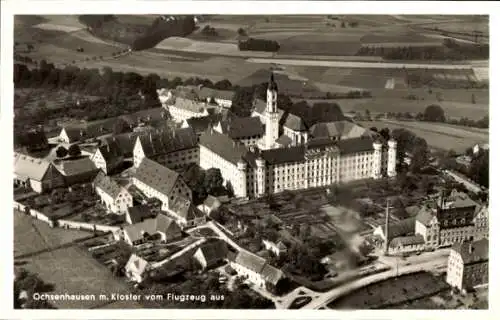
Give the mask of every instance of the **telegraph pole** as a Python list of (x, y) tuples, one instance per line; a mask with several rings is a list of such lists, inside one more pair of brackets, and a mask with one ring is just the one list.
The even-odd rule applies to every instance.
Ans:
[(390, 239), (389, 238), (389, 223), (390, 209), (393, 208), (389, 206), (389, 199), (386, 199), (386, 208), (385, 227), (385, 234), (384, 251), (384, 255), (388, 255), (388, 248)]

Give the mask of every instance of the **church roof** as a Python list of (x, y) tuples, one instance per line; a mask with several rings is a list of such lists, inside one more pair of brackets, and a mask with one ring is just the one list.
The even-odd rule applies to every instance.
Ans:
[(225, 120), (220, 122), (222, 133), (227, 134), (230, 138), (235, 139), (239, 139), (247, 137), (258, 136), (262, 136), (264, 133), (264, 127), (258, 117), (233, 117), (235, 118)]
[(268, 90), (271, 90), (278, 91), (278, 87), (275, 81), (274, 77), (274, 73), (271, 73), (269, 82), (268, 83)]

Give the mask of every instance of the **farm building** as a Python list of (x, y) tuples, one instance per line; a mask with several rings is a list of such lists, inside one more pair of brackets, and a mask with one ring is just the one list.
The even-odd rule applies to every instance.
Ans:
[(176, 169), (192, 163), (199, 164), (199, 155), (198, 138), (194, 131), (190, 128), (183, 128), (170, 131), (150, 132), (148, 134), (138, 136), (135, 143), (133, 151), (134, 159), (134, 167), (138, 167), (144, 158), (147, 158), (157, 162), (164, 166), (172, 169)]
[(124, 158), (121, 150), (119, 146), (116, 142), (111, 141), (108, 144), (98, 147), (94, 154), (90, 158), (97, 168), (101, 170), (106, 174), (110, 174), (116, 169), (123, 164)]
[(165, 243), (178, 239), (182, 237), (182, 232), (181, 230), (174, 220), (162, 214), (160, 214), (153, 218), (146, 219), (141, 222), (125, 226), (119, 231), (115, 232), (115, 239), (122, 239), (130, 245), (138, 245), (150, 239), (154, 239), (159, 240)]
[(265, 249), (271, 252), (276, 256), (279, 256), (285, 253), (286, 253), (287, 249), (286, 245), (281, 241), (279, 241), (276, 243), (272, 241), (263, 239), (262, 241)]
[(389, 224), (388, 229), (389, 237), (386, 236), (385, 231), (385, 225), (383, 224), (376, 227), (373, 233), (376, 236), (378, 236), (384, 241), (389, 238), (389, 243), (393, 238), (397, 237), (408, 236), (406, 235), (414, 234), (415, 230), (415, 223), (416, 219), (414, 217), (394, 222)]
[(154, 218), (157, 214), (153, 213), (148, 205), (137, 205), (139, 206), (134, 206), (127, 208), (126, 217), (126, 221), (130, 224), (134, 224), (142, 222), (147, 219)]
[(181, 94), (190, 94), (196, 98), (200, 101), (204, 101), (207, 103), (214, 103), (222, 107), (227, 109), (231, 108), (232, 104), (232, 100), (235, 92), (228, 90), (222, 90), (212, 89), (201, 85), (199, 86), (178, 86), (175, 91)]
[(198, 101), (184, 98), (177, 96), (173, 96), (171, 92), (169, 92), (164, 100), (165, 101), (164, 106), (168, 111), (172, 118), (177, 122), (181, 122), (187, 119), (194, 117), (204, 117), (216, 112), (219, 107), (209, 105), (205, 102)]
[(106, 176), (103, 172), (100, 172), (93, 181), (93, 185), (97, 194), (108, 211), (118, 214), (124, 214), (127, 212), (127, 208), (133, 206), (133, 201), (132, 197), (129, 192), (110, 177)]
[(187, 119), (182, 122), (181, 128), (192, 128), (195, 132), (198, 137), (205, 131), (214, 126), (221, 121), (224, 120), (224, 115), (220, 113), (216, 113), (207, 116)]
[(42, 193), (65, 185), (64, 177), (56, 168), (53, 164), (46, 160), (34, 158), (29, 156), (18, 153), (14, 153), (14, 185), (17, 186), (27, 187), (38, 193)]
[(225, 259), (228, 252), (227, 244), (223, 241), (218, 240), (218, 241), (203, 244), (197, 249), (193, 256), (194, 259), (201, 265), (202, 269), (212, 268)]
[(397, 254), (414, 252), (423, 251), (425, 248), (425, 242), (424, 238), (420, 235), (416, 235), (412, 236), (408, 236), (396, 237), (391, 240), (388, 247), (388, 254)]
[(258, 144), (263, 137), (265, 132), (264, 125), (260, 121), (258, 117), (248, 117), (238, 118), (234, 118), (220, 121), (214, 126), (214, 130), (229, 137), (233, 140), (241, 143), (246, 146), (254, 146)]
[(64, 177), (65, 185), (68, 186), (75, 184), (78, 184), (90, 182), (94, 180), (99, 171), (99, 170), (95, 165), (87, 156), (83, 158), (74, 160), (61, 160), (57, 159), (53, 162), (55, 166)]
[(285, 277), (280, 270), (269, 265), (265, 259), (246, 251), (241, 250), (230, 264), (233, 269), (241, 276), (245, 277), (252, 283), (261, 288), (265, 288), (267, 283), (275, 287), (279, 281)]
[(147, 272), (151, 269), (149, 262), (135, 254), (132, 254), (124, 268), (126, 277), (132, 281), (139, 283), (143, 281)]
[(167, 211), (174, 217), (179, 225), (183, 228), (195, 226), (199, 225), (206, 222), (206, 218), (205, 214), (201, 211), (193, 204), (191, 200), (186, 198), (182, 196), (176, 196), (169, 202), (169, 206)]
[(204, 202), (198, 206), (198, 210), (199, 209), (204, 213), (209, 216), (211, 212), (212, 212), (217, 209), (221, 206), (221, 202), (215, 197), (211, 195), (208, 195)]
[(448, 261), (446, 281), (450, 286), (466, 291), (476, 286), (488, 283), (488, 276), (489, 270), (488, 266), (489, 262), (489, 242), (486, 238), (478, 241), (472, 242), (457, 243), (452, 247)]
[(156, 198), (162, 202), (162, 210), (168, 211), (170, 202), (174, 200), (174, 198), (180, 195), (189, 200), (192, 199), (192, 193), (188, 186), (182, 179), (178, 173), (154, 161), (147, 158), (144, 158), (140, 163), (132, 179), (134, 186), (142, 192), (146, 196), (150, 198)]

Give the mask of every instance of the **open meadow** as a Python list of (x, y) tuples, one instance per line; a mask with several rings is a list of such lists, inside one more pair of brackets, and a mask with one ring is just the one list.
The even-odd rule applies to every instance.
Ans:
[(489, 139), (489, 133), (487, 129), (483, 130), (481, 129), (435, 123), (407, 121), (360, 121), (360, 124), (366, 127), (376, 127), (379, 129), (386, 127), (392, 130), (399, 128), (403, 128), (411, 131), (420, 137), (426, 140), (428, 145), (432, 148), (446, 151), (452, 149), (458, 152), (463, 152), (468, 148), (478, 143), (488, 143)]
[(14, 214), (14, 257), (32, 253), (70, 243), (76, 240), (85, 238), (91, 236), (92, 234), (85, 231), (50, 228), (48, 224), (44, 222), (35, 219), (22, 213), (15, 211)]
[[(64, 309), (81, 309), (105, 307), (113, 301), (99, 300), (99, 294), (107, 294), (109, 298), (112, 293), (118, 293), (125, 294), (130, 292), (130, 289), (124, 281), (112, 275), (110, 271), (91, 256), (90, 253), (74, 245), (69, 247), (59, 249), (37, 255), (25, 260), (26, 264), (22, 267), (38, 275), (43, 281), (54, 286), (54, 290), (50, 294), (58, 294), (95, 295), (95, 300), (80, 301), (78, 300), (67, 300), (51, 301), (57, 308)], [(129, 301), (130, 306), (140, 307), (135, 302)]]

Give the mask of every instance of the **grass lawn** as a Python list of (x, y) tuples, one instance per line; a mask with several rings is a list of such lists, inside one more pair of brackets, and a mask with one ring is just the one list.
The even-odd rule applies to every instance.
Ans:
[(457, 126), (438, 124), (423, 122), (399, 121), (394, 121), (361, 121), (360, 124), (366, 127), (372, 127), (383, 128), (387, 127), (392, 130), (398, 128), (404, 128), (409, 130), (416, 134), (416, 135), (425, 139), (430, 147), (443, 150), (448, 150), (453, 149), (458, 152), (464, 152), (467, 148), (472, 146), (477, 143), (488, 143), (489, 139), (488, 131), (482, 132), (477, 129)]
[(355, 291), (329, 304), (328, 307), (335, 309), (374, 309), (383, 308), (390, 305), (397, 305), (407, 301), (421, 298), (426, 296), (430, 296), (445, 290), (449, 290), (449, 287), (443, 279), (428, 273), (414, 273), (416, 274), (407, 275), (373, 284)]
[(103, 305), (106, 301), (99, 301), (99, 294), (124, 293), (128, 293), (129, 289), (123, 279), (116, 278), (102, 265), (97, 261), (91, 257), (89, 253), (75, 246), (64, 248), (40, 254), (26, 260), (27, 263), (23, 267), (32, 272), (37, 274), (46, 282), (54, 285), (54, 290), (52, 294), (95, 294), (97, 298), (93, 301), (51, 301), (57, 308), (86, 309)]
[(16, 211), (14, 214), (14, 256), (16, 256), (31, 253), (69, 243), (75, 240), (87, 237), (91, 235), (91, 233), (85, 231), (55, 228), (50, 228), (48, 224)]

